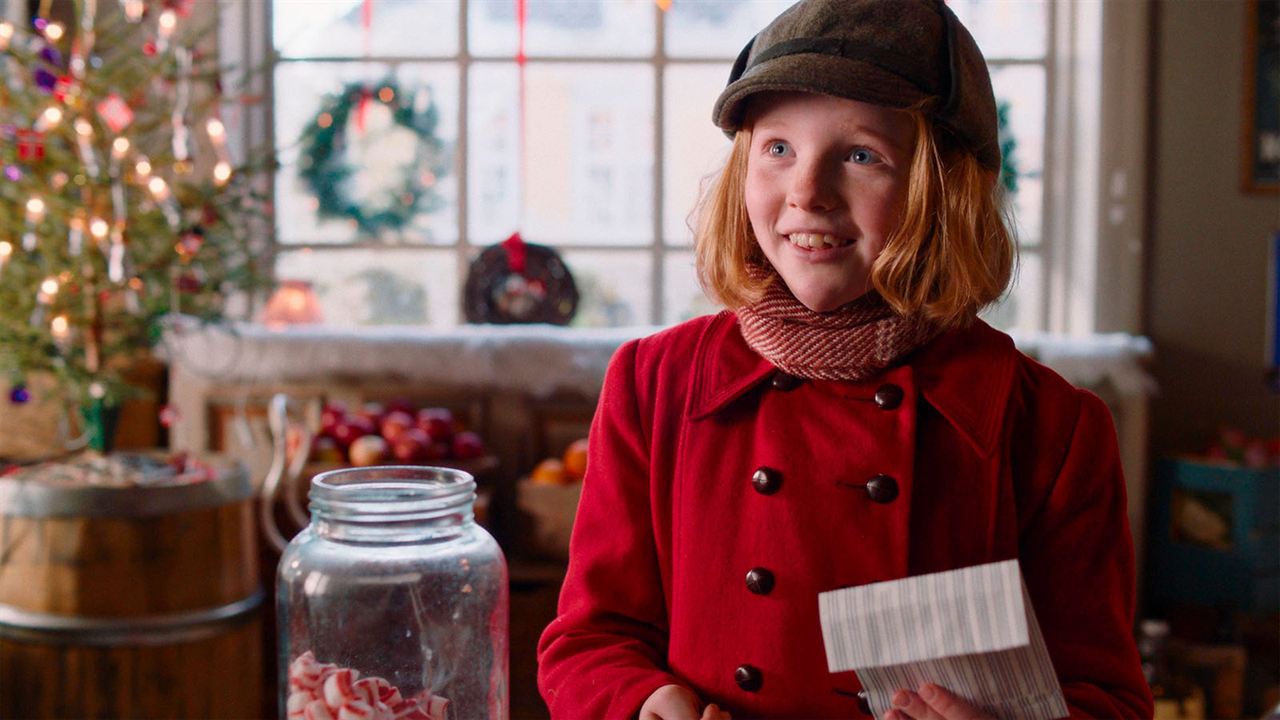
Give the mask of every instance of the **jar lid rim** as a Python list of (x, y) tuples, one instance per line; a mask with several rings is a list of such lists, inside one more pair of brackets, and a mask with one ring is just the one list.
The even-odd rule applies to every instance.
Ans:
[(322, 473), (311, 479), (311, 499), (324, 498), (336, 501), (401, 500), (442, 500), (474, 493), (476, 485), (473, 476), (464, 471), (452, 468), (424, 466), (372, 466), (339, 469)]

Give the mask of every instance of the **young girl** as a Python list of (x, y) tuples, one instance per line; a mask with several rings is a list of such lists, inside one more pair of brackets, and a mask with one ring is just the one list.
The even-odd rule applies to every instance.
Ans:
[[(939, 0), (804, 0), (777, 18), (744, 48), (714, 109), (714, 121), (735, 139), (727, 164), (701, 210), (696, 252), (703, 285), (730, 309), (622, 346), (608, 371), (590, 437), (590, 459), (557, 616), (539, 644), (540, 688), (555, 718), (860, 717), (857, 675), (828, 672), (816, 597), (823, 591), (1017, 558), (1072, 716), (1150, 717), (1153, 709), (1132, 638), (1134, 571), (1123, 481), (1112, 422), (1104, 403), (1019, 353), (1009, 338), (975, 318), (978, 310), (1001, 295), (1009, 280), (1014, 249), (995, 198), (1000, 161), (994, 101), (985, 62), (970, 35)], [(886, 718), (974, 718), (980, 713), (945, 688), (931, 684), (899, 691)]]

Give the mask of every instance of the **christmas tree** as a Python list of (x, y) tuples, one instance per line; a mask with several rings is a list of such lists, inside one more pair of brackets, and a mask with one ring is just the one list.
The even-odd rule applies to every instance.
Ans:
[(120, 372), (126, 361), (150, 350), (161, 337), (161, 319), (177, 312), (215, 322), (225, 317), (229, 297), (243, 297), (264, 285), (263, 251), (249, 239), (267, 237), (260, 224), (265, 205), (254, 189), (262, 184), (248, 168), (231, 166), (226, 128), (219, 118), (219, 69), (213, 53), (200, 51), (213, 29), (194, 27), (191, 0), (79, 0), (51, 3), (46, 0), (28, 29), (0, 21), (0, 267), (0, 381), (8, 381), (10, 393), (0, 405), (30, 400), (29, 377), (50, 374), (69, 405), (102, 411), (131, 393)]

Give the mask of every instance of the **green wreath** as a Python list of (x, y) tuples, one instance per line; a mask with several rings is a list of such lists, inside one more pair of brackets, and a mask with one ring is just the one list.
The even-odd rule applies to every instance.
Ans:
[[(421, 110), (416, 109), (415, 98), (403, 92), (392, 79), (373, 84), (359, 82), (347, 84), (339, 93), (326, 95), (319, 110), (302, 134), (299, 175), (318, 202), (317, 214), (321, 219), (347, 218), (354, 220), (361, 234), (377, 236), (384, 230), (401, 231), (420, 213), (434, 212), (445, 205), (444, 199), (432, 188), (451, 169), (450, 149), (436, 135), (439, 115), (435, 102), (428, 100)], [(349, 181), (356, 170), (347, 159), (345, 148), (346, 127), (362, 98), (385, 105), (391, 112), (394, 124), (411, 130), (417, 137), (415, 159), (405, 165), (401, 178), (387, 193), (383, 202), (362, 204), (350, 195)], [(424, 178), (434, 178), (434, 182), (424, 182)]]

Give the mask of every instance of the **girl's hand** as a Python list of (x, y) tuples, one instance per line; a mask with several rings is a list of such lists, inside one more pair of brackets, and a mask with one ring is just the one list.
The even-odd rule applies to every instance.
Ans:
[(885, 713), (882, 720), (992, 720), (991, 718), (949, 691), (935, 684), (927, 683), (921, 686), (918, 693), (907, 690), (900, 690), (891, 698), (895, 708)]
[(700, 699), (689, 689), (679, 685), (672, 684), (660, 687), (647, 698), (640, 711), (639, 720), (730, 720), (730, 715), (713, 704), (709, 704), (699, 713)]

